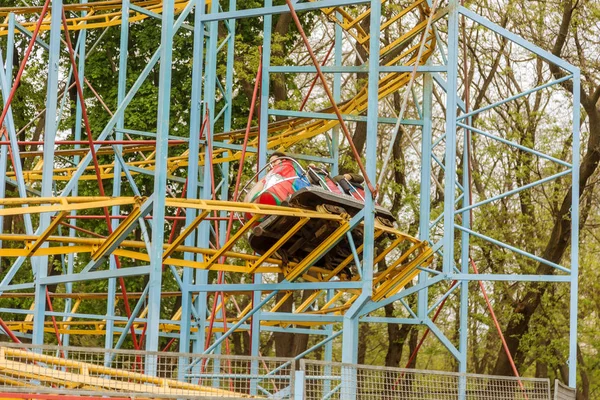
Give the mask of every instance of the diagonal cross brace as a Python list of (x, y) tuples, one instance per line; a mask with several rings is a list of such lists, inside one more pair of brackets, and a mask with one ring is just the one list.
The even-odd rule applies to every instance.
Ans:
[(27, 256), (31, 256), (44, 244), (46, 240), (58, 226), (62, 221), (69, 213), (68, 211), (62, 211), (56, 216), (48, 227), (28, 248), (28, 252)]
[[(96, 141), (105, 140), (112, 131), (118, 120), (154, 67), (159, 60), (160, 56), (161, 45), (155, 52), (119, 106), (99, 136)], [(16, 136), (11, 134), (9, 137), (11, 141), (11, 147), (15, 160), (16, 176), (20, 193), (20, 197), (26, 198), (25, 186), (18, 150), (19, 152)], [(91, 161), (91, 154), (88, 152), (78, 166), (77, 170), (66, 186), (61, 194), (62, 198), (68, 196), (79, 181), (79, 178)], [(20, 269), (27, 257), (19, 257), (13, 264), (8, 272), (0, 284), (1, 287), (9, 284)], [(174, 32), (176, 32), (183, 24), (195, 3), (190, 1), (187, 7), (182, 11), (174, 25)], [(31, 227), (31, 220), (29, 214), (24, 214), (27, 232), (29, 234), (34, 231)], [(0, 83), (6, 87), (6, 76), (0, 72)], [(7, 115), (7, 122), (12, 120), (12, 115), (9, 111)], [(2, 59), (0, 53), (0, 64)]]
[(109, 256), (135, 228), (135, 222), (149, 214), (152, 209), (154, 198), (153, 196), (144, 201), (140, 206), (135, 206), (134, 209), (128, 217), (124, 220), (92, 255), (92, 259), (81, 272), (82, 273), (88, 272), (95, 269), (104, 262), (105, 258)]
[(163, 253), (163, 262), (174, 252), (176, 251), (179, 246), (197, 227), (209, 214), (211, 211), (205, 210), (189, 225), (185, 228), (183, 232), (175, 239)]

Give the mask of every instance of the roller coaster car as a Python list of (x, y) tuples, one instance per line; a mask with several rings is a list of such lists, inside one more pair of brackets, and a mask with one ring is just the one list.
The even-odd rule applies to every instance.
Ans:
[[(326, 213), (354, 216), (364, 207), (364, 191), (361, 185), (363, 177), (355, 174), (346, 174), (331, 178), (326, 170), (310, 164), (306, 170), (292, 157), (273, 155), (268, 164), (255, 175), (246, 185), (243, 190), (246, 194), (243, 201), (262, 204), (287, 206), (319, 211)], [(309, 254), (339, 227), (338, 221), (314, 218), (307, 223), (281, 246), (277, 252), (285, 265), (290, 262), (299, 262)], [(263, 219), (253, 228), (249, 237), (249, 243), (253, 250), (260, 254), (264, 254), (286, 233), (299, 221), (298, 217), (273, 215)], [(314, 265), (332, 271), (345, 259), (352, 256), (352, 248), (346, 235)], [(377, 220), (384, 225), (393, 227), (395, 219), (388, 210), (376, 205), (375, 210)], [(362, 243), (363, 239), (362, 227), (356, 227), (351, 233), (354, 243)], [(354, 264), (354, 258), (339, 274), (340, 279), (351, 279), (351, 268)], [(250, 187), (255, 178), (266, 169), (269, 169), (263, 178)], [(246, 214), (244, 218), (249, 219), (251, 215)]]

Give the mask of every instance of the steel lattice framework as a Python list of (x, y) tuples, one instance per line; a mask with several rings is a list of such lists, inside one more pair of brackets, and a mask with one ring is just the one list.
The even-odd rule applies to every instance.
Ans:
[[(0, 185), (0, 256), (11, 265), (0, 276), (1, 298), (33, 298), (30, 311), (0, 306), (4, 332), (19, 337), (29, 337), (35, 345), (59, 340), (66, 345), (72, 335), (104, 334), (106, 349), (120, 348), (127, 339), (138, 348), (142, 333), (147, 351), (158, 351), (160, 338), (178, 339), (180, 352), (218, 353), (231, 332), (250, 331), (252, 356), (258, 356), (261, 331), (319, 334), (322, 339), (298, 358), (324, 345), (326, 358), (332, 360), (334, 338), (343, 337), (342, 361), (356, 363), (359, 322), (422, 324), (428, 327), (458, 361), (459, 372), (467, 372), (469, 281), (554, 282), (570, 285), (570, 386), (575, 386), (579, 209), (576, 201), (571, 208), (571, 261), (567, 268), (473, 230), (470, 211), (563, 176), (571, 176), (573, 197), (578, 198), (579, 134), (579, 70), (451, 0), (443, 4), (427, 0), (409, 2), (382, 16), (381, 0), (321, 0), (274, 5), (268, 0), (260, 8), (238, 9), (237, 1), (173, 0), (107, 0), (63, 5), (61, 0), (48, 0), (45, 7), (1, 8), (0, 34), (7, 36), (7, 46), (1, 53), (0, 87), (4, 103), (0, 166), (3, 172)], [(377, 148), (384, 140), (380, 127), (404, 124), (418, 127), (422, 134), (420, 224), (417, 238), (380, 223), (375, 217), (372, 190), (367, 190), (364, 209), (353, 217), (324, 212), (230, 201), (230, 164), (244, 159), (246, 152), (255, 155), (260, 169), (272, 151), (294, 149), (310, 140), (328, 145), (329, 157), (294, 154), (300, 160), (328, 163), (336, 173), (340, 157), (340, 120), (335, 116), (338, 109), (344, 122), (367, 122), (365, 165), (368, 181), (378, 182)], [(459, 18), (492, 31), (564, 71), (564, 77), (476, 110), (468, 110), (457, 95), (459, 88)], [(339, 106), (316, 111), (275, 110), (269, 101), (271, 77), (275, 74), (315, 73), (316, 66), (271, 66), (273, 15), (291, 11), (321, 12), (335, 29), (333, 62), (321, 69), (331, 77), (333, 98)], [(471, 125), (471, 118), (517, 98), (554, 85), (563, 80), (572, 80), (572, 148), (564, 161)], [(471, 135), (480, 135), (562, 166), (562, 172), (475, 202), (470, 196), (468, 170), (457, 165), (461, 155), (466, 166)], [(48, 74), (45, 110), (46, 118), (42, 151), (23, 152), (10, 105), (16, 86), (13, 68), (15, 34), (35, 38), (35, 47), (47, 50)], [(274, 115), (286, 119), (253, 127), (246, 132), (232, 130), (235, 30), (238, 19), (262, 17), (263, 29), (259, 107), (260, 121), (270, 121)], [(119, 29), (118, 105), (100, 133), (89, 135), (84, 97), (93, 97), (93, 88), (85, 89), (85, 55), (94, 45), (85, 40), (89, 29)], [(183, 29), (193, 36), (193, 69), (187, 135), (174, 136), (170, 128), (173, 51), (173, 38)], [(475, 237), (555, 268), (555, 275), (478, 274), (470, 268), (469, 250)], [(158, 115), (155, 133), (128, 129), (125, 111), (150, 73), (158, 68)], [(131, 25), (148, 18), (161, 20), (160, 44), (139, 76), (128, 77)], [(253, 255), (245, 244), (246, 234), (258, 219), (274, 215), (292, 217), (298, 222), (266, 254)], [(284, 263), (276, 251), (304, 227), (325, 221), (331, 228), (319, 244), (303, 261)], [(65, 102), (59, 98), (59, 80), (73, 76), (78, 92), (74, 140), (61, 140), (58, 125)], [(454, 344), (436, 324), (431, 312), (456, 289), (460, 298), (460, 338)], [(353, 253), (333, 271), (323, 268), (319, 261), (337, 242), (363, 231), (364, 243), (355, 243)], [(414, 118), (386, 118), (380, 115), (381, 106), (394, 93), (407, 90), (414, 95)], [(431, 217), (432, 164), (443, 166), (444, 212), (436, 218)], [(437, 135), (432, 130), (433, 86), (445, 91), (445, 132)], [(368, 72), (368, 82), (349, 98), (342, 98), (342, 74)], [(343, 65), (342, 55), (344, 42), (363, 47), (369, 58), (360, 66)], [(383, 318), (372, 314), (391, 302), (401, 302), (408, 310), (408, 318)], [(4, 233), (1, 225), (7, 216), (22, 216), (25, 234)], [(161, 302), (171, 297), (181, 297), (181, 309), (170, 319), (161, 314)], [(313, 292), (290, 313), (277, 311), (300, 289)], [(226, 315), (224, 304), (244, 294), (252, 300), (234, 315)], [(80, 229), (76, 220), (95, 215), (99, 234)], [(86, 181), (98, 181), (98, 192), (92, 196), (79, 196), (79, 184)], [(80, 290), (84, 281), (106, 281), (106, 291), (91, 293)], [(94, 315), (77, 312), (84, 303), (106, 304), (106, 312)], [(48, 258), (59, 257), (65, 265), (61, 275), (48, 275)], [(441, 297), (428, 296), (428, 287), (456, 281)], [(340, 278), (337, 274), (353, 261), (361, 267), (354, 278)], [(126, 283), (145, 276), (142, 292), (127, 293)], [(153, 186), (144, 193), (135, 182), (138, 176), (152, 177)], [(244, 213), (254, 215), (246, 222), (236, 222), (230, 236), (227, 223)], [(5, 184), (17, 186), (19, 198), (5, 198)], [(178, 290), (165, 289), (163, 277), (172, 273)], [(375, 38), (386, 31), (393, 39), (385, 47)], [(404, 300), (410, 296), (419, 296), (414, 311)], [(145, 373), (154, 375), (156, 366), (148, 357)], [(62, 34), (79, 31), (75, 45)], [(222, 284), (223, 276), (238, 276), (236, 283)], [(124, 303), (126, 315), (116, 315), (119, 301)], [(22, 168), (24, 159), (32, 159), (30, 170)], [(171, 186), (186, 188), (172, 197)], [(64, 310), (51, 306), (59, 298)], [(283, 282), (268, 278), (283, 273)], [(384, 260), (387, 269), (376, 268)], [(59, 288), (49, 294), (48, 285)], [(223, 77), (216, 72), (225, 66)]]

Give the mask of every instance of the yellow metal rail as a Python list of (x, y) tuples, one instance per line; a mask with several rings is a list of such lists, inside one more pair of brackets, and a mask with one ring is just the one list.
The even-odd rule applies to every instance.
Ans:
[[(424, 32), (430, 11), (425, 0), (416, 0), (408, 6), (392, 15), (382, 23), (382, 32), (403, 22), (403, 18), (416, 18), (412, 13), (419, 11), (421, 15), (420, 19), (416, 24), (390, 43), (380, 49), (380, 56), (386, 66), (403, 65), (408, 66), (423, 65), (431, 55), (435, 46), (435, 36), (432, 31)], [(268, 148), (285, 150), (301, 142), (325, 133), (337, 126), (339, 122), (335, 119), (292, 118), (269, 125)], [(69, 25), (76, 29), (106, 27), (120, 24), (120, 2), (111, 0), (78, 5), (66, 6), (71, 11), (88, 11), (86, 17), (71, 17)], [(322, 10), (330, 19), (338, 23), (362, 45), (367, 44), (370, 37), (361, 27), (361, 22), (371, 14), (368, 9), (353, 18), (350, 12), (340, 8)], [(155, 162), (154, 146), (124, 145), (123, 152), (131, 155), (127, 165), (153, 173)], [(380, 80), (378, 98), (382, 99), (404, 87), (410, 81), (410, 72), (388, 73)], [(367, 88), (363, 86), (353, 98), (345, 102), (339, 107), (342, 114), (356, 116), (365, 111), (368, 103)], [(168, 158), (168, 171), (171, 176), (177, 176), (188, 164), (188, 152), (185, 145), (173, 145), (172, 153), (180, 153)], [(42, 179), (43, 152), (35, 151), (22, 153), (22, 157), (33, 158), (35, 167), (22, 173), (26, 182), (31, 183)], [(217, 163), (239, 160), (242, 152), (220, 149), (215, 149), (212, 162)], [(69, 181), (79, 167), (57, 167), (54, 172), (54, 181)], [(147, 0), (132, 3), (158, 14), (162, 11), (162, 0)], [(0, 17), (11, 11), (23, 16), (34, 15), (38, 8), (21, 7), (21, 8), (0, 8)], [(239, 142), (243, 137), (243, 132), (229, 132), (215, 135), (215, 140), (227, 140), (231, 142)], [(113, 179), (114, 161), (100, 166), (101, 179)], [(68, 156), (88, 154), (89, 149), (58, 149), (56, 155)], [(87, 167), (80, 180), (97, 180), (94, 167)], [(130, 22), (140, 20), (148, 16), (131, 10)], [(189, 0), (177, 0), (176, 5), (176, 12), (182, 12)], [(257, 131), (253, 130), (249, 146), (258, 146)], [(425, 40), (425, 48), (419, 59), (417, 59), (420, 40)], [(435, 21), (445, 15), (446, 9), (437, 11), (432, 20)], [(110, 146), (99, 149), (99, 154), (111, 154), (113, 150)], [(200, 152), (199, 165), (205, 165), (204, 152)], [(33, 29), (32, 22), (21, 22), (28, 29)], [(333, 115), (333, 108), (328, 108), (320, 112)], [(41, 28), (48, 29), (50, 21), (48, 17)], [(334, 17), (337, 12), (343, 16), (343, 21), (339, 21)], [(5, 25), (0, 24), (0, 34), (7, 31)], [(8, 177), (14, 177), (14, 172), (8, 172)], [(130, 172), (134, 175), (140, 173), (134, 170)], [(137, 160), (133, 156), (134, 152), (138, 154)]]
[[(42, 386), (51, 388), (55, 385), (63, 386), (67, 384), (70, 390), (80, 390), (119, 394), (135, 397), (151, 394), (163, 396), (168, 395), (187, 397), (205, 396), (209, 398), (221, 397), (228, 398), (248, 398), (249, 396), (232, 391), (189, 383), (167, 378), (156, 377), (119, 368), (113, 368), (95, 364), (91, 362), (82, 362), (20, 349), (8, 347), (0, 347), (0, 381), (34, 390)], [(33, 380), (38, 384), (25, 383)], [(10, 382), (5, 381), (10, 378)]]
[[(192, 229), (183, 229), (172, 244), (163, 244), (164, 264), (175, 266), (243, 274), (262, 273), (283, 273), (289, 281), (326, 282), (334, 280), (359, 280), (357, 276), (350, 278), (338, 274), (355, 260), (351, 254), (333, 270), (326, 268), (318, 262), (331, 246), (350, 231), (348, 220), (343, 216), (295, 208), (210, 200), (167, 199), (166, 213), (173, 213), (177, 207), (186, 210), (196, 209), (199, 216), (196, 225), (216, 210), (236, 217), (249, 213), (254, 215), (249, 221), (241, 223), (239, 229), (221, 249), (198, 248), (183, 245), (183, 241)], [(103, 249), (114, 248), (112, 254), (132, 260), (138, 264), (150, 262), (144, 241), (121, 240), (120, 235), (131, 223), (137, 223), (133, 216), (139, 217), (140, 204), (148, 199), (130, 197), (74, 197), (61, 199), (57, 198), (0, 199), (0, 216), (54, 212), (59, 213), (55, 221), (74, 210), (85, 214), (116, 205), (133, 210), (108, 237), (72, 237), (52, 234), (57, 224), (51, 224), (47, 230), (39, 235), (5, 234), (0, 235), (3, 246), (0, 250), (0, 257), (8, 257), (77, 254), (80, 258), (87, 253), (92, 260), (109, 255)], [(395, 229), (381, 224), (376, 220), (375, 237), (378, 241), (374, 263), (386, 262), (387, 268), (376, 273), (373, 280), (373, 299), (378, 300), (395, 294), (418, 274), (417, 267), (430, 264), (433, 251), (425, 243)], [(247, 239), (243, 233), (249, 231), (258, 220), (273, 215), (296, 218), (298, 223), (263, 255), (248, 254), (235, 249), (247, 248)], [(276, 256), (276, 251), (293, 238), (294, 233), (307, 223), (316, 220), (331, 223), (338, 227), (321, 240), (321, 244), (299, 262), (290, 262), (284, 265), (281, 259)], [(318, 309), (312, 309), (310, 313), (333, 314), (342, 314), (357, 298), (359, 291), (355, 289), (339, 289), (331, 301), (321, 303)], [(94, 322), (68, 321), (59, 323), (59, 330), (65, 333), (78, 334), (103, 333), (102, 323)], [(17, 331), (29, 331), (32, 327), (31, 322), (16, 321), (8, 324)], [(308, 305), (313, 303), (320, 294), (315, 292), (304, 304), (297, 308), (295, 312), (307, 312)], [(202, 255), (205, 261), (186, 260), (183, 256), (184, 252)], [(80, 301), (96, 301), (98, 296), (83, 296)], [(50, 246), (44, 247), (31, 245), (39, 242), (41, 237)], [(282, 304), (273, 302), (269, 308), (275, 312)], [(178, 330), (177, 325), (162, 327), (167, 330)], [(362, 255), (362, 245), (357, 248), (357, 256)], [(284, 320), (267, 324), (285, 324)], [(243, 314), (235, 317), (232, 321), (242, 318)], [(315, 325), (310, 323), (296, 323), (300, 325)], [(363, 229), (361, 224), (353, 229)]]

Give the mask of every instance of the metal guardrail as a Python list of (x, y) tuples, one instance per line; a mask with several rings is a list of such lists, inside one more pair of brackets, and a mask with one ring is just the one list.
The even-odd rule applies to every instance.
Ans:
[(94, 349), (69, 347), (0, 344), (0, 392), (7, 393), (68, 394), (95, 396), (164, 399), (175, 398), (182, 399), (217, 398), (222, 399), (257, 398), (292, 398), (291, 389), (294, 385), (294, 362), (288, 359), (176, 353)]
[(423, 400), (455, 400), (459, 399), (474, 400), (551, 400), (549, 379), (527, 378), (520, 378), (522, 389), (518, 378), (430, 371), (382, 367), (301, 360), (300, 369), (304, 371), (305, 387), (304, 396), (306, 400), (342, 399), (375, 400), (373, 399), (392, 400), (416, 399)]
[[(318, 400), (393, 400), (463, 400), (551, 400), (550, 381), (546, 379), (505, 377), (382, 367), (307, 360), (300, 360), (300, 369), (296, 371), (294, 359), (176, 353), (115, 350), (0, 343), (0, 394), (26, 395), (70, 395), (135, 399), (213, 399), (267, 398), (274, 399)], [(557, 383), (555, 387), (555, 400), (574, 399), (574, 390)]]

